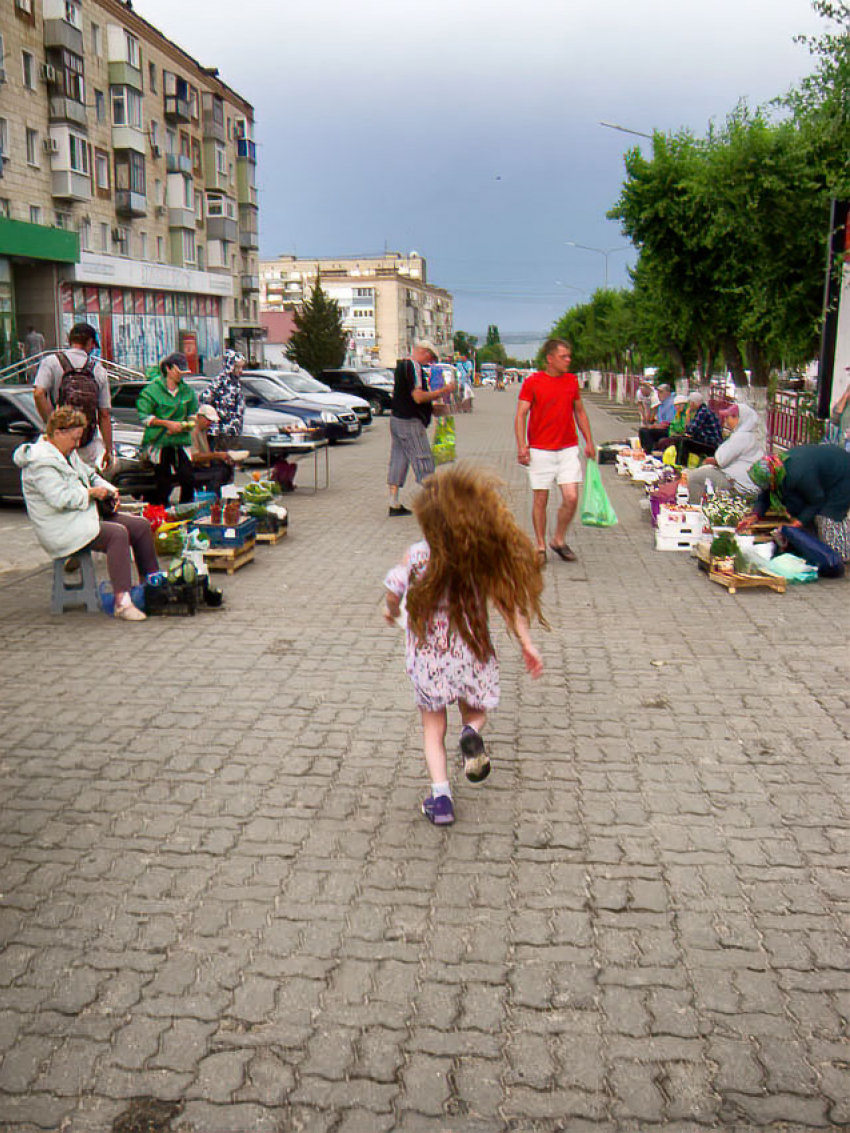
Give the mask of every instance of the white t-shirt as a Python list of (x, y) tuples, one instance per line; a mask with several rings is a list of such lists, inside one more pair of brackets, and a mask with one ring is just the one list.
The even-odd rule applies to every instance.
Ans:
[(639, 388), (636, 395), (636, 403), (638, 407), (642, 425), (649, 420), (652, 411), (661, 403), (657, 393), (654, 389), (649, 392), (645, 392)]
[[(35, 380), (35, 387), (45, 390), (54, 408), (57, 404), (61, 382), (65, 372), (56, 354), (52, 354), (42, 360), (39, 365)], [(98, 388), (98, 409), (111, 409), (111, 398), (108, 377), (101, 363), (94, 363), (93, 376)], [(82, 459), (90, 464), (96, 464), (104, 450), (99, 431), (96, 427), (95, 435), (89, 444), (77, 450)], [(77, 347), (70, 347), (62, 352), (73, 366), (81, 368), (85, 366), (89, 356), (84, 349)]]

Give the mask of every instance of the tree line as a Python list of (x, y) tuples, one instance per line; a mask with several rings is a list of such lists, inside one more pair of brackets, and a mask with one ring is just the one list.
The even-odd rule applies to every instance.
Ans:
[(805, 39), (816, 63), (814, 72), (792, 91), (757, 111), (741, 103), (701, 138), (684, 129), (672, 134), (653, 133), (651, 158), (637, 146), (625, 154), (626, 176), (619, 198), (609, 212), (639, 251), (630, 289), (596, 291), (588, 302), (571, 308), (555, 324), (552, 334), (572, 341), (575, 369), (635, 369), (654, 363), (665, 376), (708, 375), (722, 365), (743, 385), (748, 368), (752, 385), (765, 386), (772, 371), (803, 365), (818, 353), (831, 199), (850, 196), (850, 4), (842, 0), (813, 0), (813, 7), (830, 25), (822, 36)]

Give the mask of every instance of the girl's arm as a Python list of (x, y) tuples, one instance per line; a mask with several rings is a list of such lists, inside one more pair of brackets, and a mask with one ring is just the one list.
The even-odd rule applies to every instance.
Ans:
[(543, 662), (531, 639), (527, 619), (518, 611), (508, 612), (498, 605), (499, 612), (504, 619), (509, 629), (518, 639), (521, 649), (524, 662), (527, 670), (534, 679), (538, 678), (543, 673)]
[(385, 599), (383, 611), (384, 618), (390, 625), (394, 625), (401, 612), (401, 598), (391, 590), (387, 589), (385, 593)]

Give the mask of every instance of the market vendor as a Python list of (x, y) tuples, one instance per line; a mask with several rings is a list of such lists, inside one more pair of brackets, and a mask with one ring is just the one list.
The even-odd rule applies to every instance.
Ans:
[(711, 480), (715, 490), (726, 491), (736, 495), (754, 496), (760, 491), (750, 477), (749, 470), (753, 464), (764, 456), (764, 449), (759, 437), (758, 427), (759, 423), (757, 412), (746, 404), (735, 404), (722, 413), (723, 424), (730, 430), (730, 435), (715, 451), (714, 455), (706, 458), (701, 466), (688, 474), (689, 503), (696, 505), (700, 503), (705, 490), (706, 481)]
[(213, 491), (220, 496), (221, 486), (233, 482), (234, 472), (234, 460), (229, 451), (215, 451), (210, 447), (209, 433), (210, 427), (218, 423), (219, 415), (214, 407), (205, 403), (199, 407), (191, 434), (191, 457), (195, 488)]
[(677, 440), (677, 459), (679, 464), (686, 464), (690, 455), (696, 455), (700, 457), (711, 456), (722, 441), (722, 427), (719, 417), (705, 402), (703, 394), (695, 390), (688, 394), (692, 416), (685, 428), (684, 435)]
[(198, 403), (196, 394), (183, 380), (184, 375), (190, 372), (185, 354), (174, 352), (164, 359), (160, 366), (161, 373), (143, 388), (136, 402), (136, 407), (145, 429), (142, 442), (148, 457), (153, 465), (156, 483), (155, 497), (151, 502), (167, 506), (174, 484), (180, 485), (180, 503), (190, 503), (194, 497), (194, 478), (190, 452), (192, 419), (197, 411)]
[[(749, 477), (761, 491), (751, 512), (738, 525), (738, 531), (747, 531), (770, 510), (789, 513), (789, 526), (812, 527), (819, 517), (841, 524), (850, 509), (850, 453), (835, 445), (805, 445), (790, 450), (784, 458), (774, 454), (766, 456), (750, 467)], [(829, 543), (822, 530), (819, 526), (820, 537)]]
[(650, 411), (652, 418), (650, 422), (639, 428), (639, 437), (641, 446), (644, 452), (651, 452), (659, 441), (668, 436), (670, 424), (674, 420), (676, 413), (675, 399), (671, 385), (664, 383), (657, 387), (658, 404)]

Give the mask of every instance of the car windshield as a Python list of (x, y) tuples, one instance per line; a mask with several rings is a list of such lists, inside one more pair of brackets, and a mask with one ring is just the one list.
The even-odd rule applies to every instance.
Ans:
[[(246, 389), (267, 401), (274, 401), (287, 400), (287, 394), (283, 387), (272, 379), (261, 377), (253, 377), (247, 380), (243, 378), (242, 382)], [(284, 379), (288, 381), (289, 375)]]
[(312, 377), (305, 374), (297, 373), (285, 373), (281, 375), (281, 379), (288, 388), (298, 393), (324, 393), (330, 391), (330, 387)]

